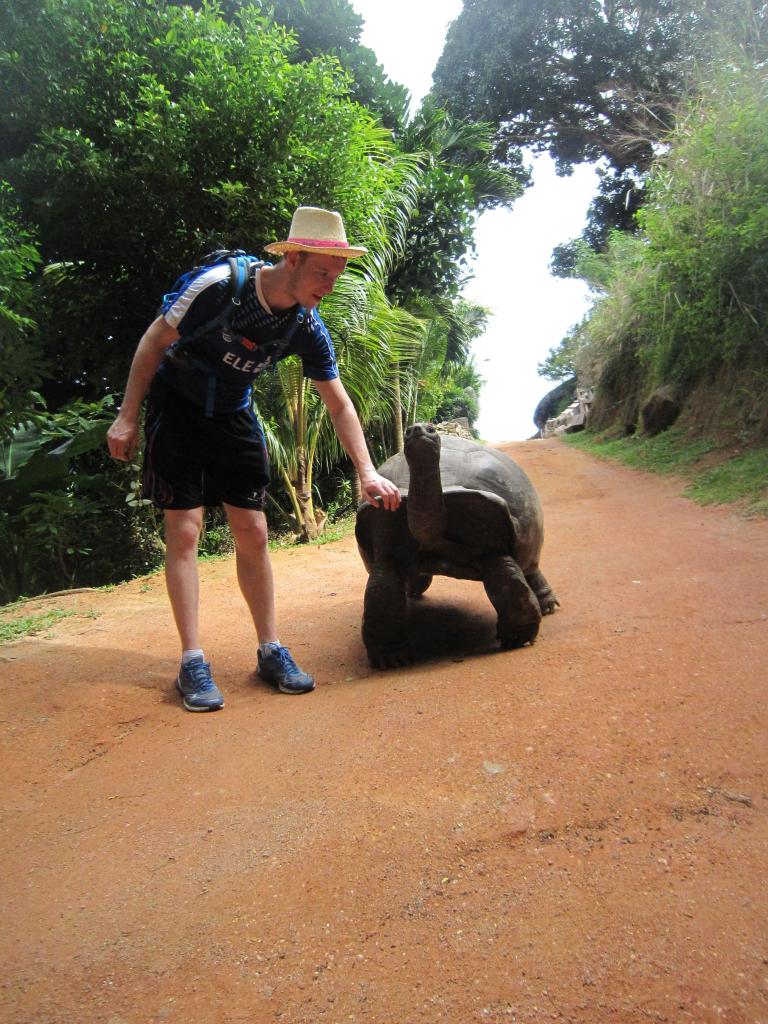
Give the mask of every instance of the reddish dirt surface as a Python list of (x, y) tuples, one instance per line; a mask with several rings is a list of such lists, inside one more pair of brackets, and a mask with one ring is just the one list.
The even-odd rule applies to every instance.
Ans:
[(703, 510), (679, 496), (680, 484), (599, 462), (554, 441), (502, 446), (526, 468), (541, 493), (548, 528), (542, 566), (563, 603), (530, 649), (496, 652), (493, 614), (480, 584), (440, 579), (413, 611), (410, 629), (425, 659), (404, 670), (376, 672), (368, 668), (359, 633), (365, 574), (352, 540), (275, 554), (283, 639), (319, 680), (315, 694), (290, 699), (253, 680), (253, 640), (228, 560), (202, 566), (206, 646), (228, 704), (217, 714), (185, 714), (172, 687), (177, 653), (161, 576), (39, 604), (80, 610), (50, 633), (1, 648), (4, 740), (2, 762), (4, 940), (0, 1019), (17, 1024), (288, 1022), (723, 1022), (768, 1022), (766, 679), (768, 672), (768, 525), (721, 509)]

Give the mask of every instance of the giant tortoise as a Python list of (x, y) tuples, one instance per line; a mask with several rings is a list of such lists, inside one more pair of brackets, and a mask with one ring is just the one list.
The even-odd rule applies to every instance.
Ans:
[(369, 575), (365, 594), (362, 634), (371, 665), (382, 668), (407, 664), (411, 659), (406, 636), (406, 597), (418, 597), (427, 590), (434, 574), (481, 581), (497, 613), (497, 636), (503, 649), (517, 648), (536, 639), (542, 615), (554, 612), (558, 600), (538, 566), (543, 539), (543, 516), (538, 496), (526, 474), (511, 458), (491, 448), (454, 435), (440, 435), (433, 425), (417, 423), (406, 431), (404, 451), (385, 461), (378, 472), (399, 486), (403, 501), (395, 513), (365, 503), (358, 509), (356, 527), (357, 544)]

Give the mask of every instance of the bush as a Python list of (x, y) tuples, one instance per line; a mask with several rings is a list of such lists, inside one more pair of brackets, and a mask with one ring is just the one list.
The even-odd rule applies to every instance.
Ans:
[(654, 338), (650, 348), (655, 378), (693, 383), (717, 371), (724, 364), (733, 364), (741, 360), (768, 362), (765, 338), (768, 325), (768, 77), (764, 68), (749, 67), (744, 61), (724, 67), (680, 119), (668, 156), (655, 167), (648, 184), (651, 200), (638, 217), (648, 241), (647, 262), (659, 269), (655, 285)]
[(703, 83), (696, 98), (680, 111), (667, 153), (658, 159), (648, 178), (648, 203), (638, 215), (641, 232), (636, 235), (613, 233), (605, 255), (582, 249), (579, 255), (579, 275), (590, 283), (598, 296), (588, 318), (565, 339), (559, 352), (550, 353), (547, 366), (573, 365), (583, 385), (597, 385), (592, 424), (602, 430), (612, 423), (624, 431), (632, 429), (642, 402), (658, 384), (675, 384), (682, 395), (731, 377), (735, 368), (751, 381), (764, 380), (768, 365), (768, 141), (768, 78), (764, 69), (739, 56), (724, 63), (715, 76)]
[(104, 440), (111, 417), (111, 398), (94, 404), (76, 402), (57, 413), (36, 413), (35, 420), (18, 428), (0, 448), (3, 469), (0, 473), (0, 602), (9, 602), (21, 596), (73, 587), (116, 582), (154, 569), (160, 562), (163, 550), (154, 509), (138, 497), (138, 468), (116, 462), (109, 457)]

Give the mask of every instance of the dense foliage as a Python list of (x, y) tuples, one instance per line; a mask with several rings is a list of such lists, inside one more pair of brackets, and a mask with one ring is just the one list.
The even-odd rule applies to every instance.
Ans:
[(22, 594), (81, 585), (94, 585), (151, 569), (162, 549), (153, 513), (146, 506), (138, 516), (137, 467), (112, 464), (104, 444), (106, 430), (114, 411), (110, 396), (97, 403), (74, 402), (57, 414), (39, 411), (0, 445), (0, 593), (6, 600)]
[(33, 274), (40, 262), (39, 252), (29, 232), (22, 227), (19, 221), (19, 212), (13, 200), (8, 184), (0, 182), (0, 355), (0, 442), (9, 440), (14, 428), (31, 409), (40, 406), (41, 400), (34, 389), (41, 387), (47, 368), (45, 359), (36, 345), (26, 343), (27, 337), (35, 331), (36, 324), (32, 316), (36, 306), (36, 290), (32, 280)]
[(41, 327), (43, 349), (56, 357), (56, 376), (46, 391), (58, 400), (77, 389), (97, 397), (104, 385), (121, 388), (128, 359), (165, 286), (185, 264), (219, 244), (255, 246), (284, 232), (294, 207), (303, 201), (343, 208), (351, 235), (367, 238), (371, 213), (381, 206), (381, 197), (395, 184), (384, 151), (386, 137), (366, 111), (346, 98), (347, 79), (333, 60), (291, 63), (293, 44), (282, 28), (270, 24), (252, 8), (245, 8), (237, 23), (226, 23), (209, 11), (150, 4), (135, 0), (77, 0), (34, 8), (6, 7), (1, 28), (8, 50), (0, 68), (4, 105), (0, 115), (0, 175), (11, 182), (26, 220), (37, 226), (43, 260), (60, 264), (60, 274), (48, 278), (49, 319)]
[[(451, 380), (462, 366), (420, 357), (431, 337), (455, 338), (453, 309), (477, 210), (494, 201), (511, 201), (506, 172), (492, 167), (488, 130), (454, 123), (450, 131), (466, 140), (460, 150), (441, 132), (409, 138), (405, 125), (407, 91), (387, 79), (371, 52), (359, 44), (360, 20), (347, 0), (197, 3), (139, 0), (27, 0), (0, 8), (0, 183), (0, 341), (4, 355), (0, 381), (0, 534), (0, 600), (36, 590), (117, 579), (146, 567), (162, 547), (153, 511), (136, 499), (136, 471), (108, 461), (102, 439), (138, 340), (169, 283), (203, 253), (219, 246), (241, 246), (257, 253), (262, 242), (285, 235), (293, 209), (304, 202), (342, 210), (350, 237), (368, 244), (372, 254), (322, 306), (336, 340), (341, 369), (379, 459), (391, 453), (403, 416), (399, 385), (423, 368), (430, 387), (429, 410), (464, 406), (476, 417), (479, 382), (465, 351), (465, 383)], [(339, 508), (332, 486), (351, 496), (350, 483), (339, 484), (346, 465), (323, 409), (296, 366), (287, 363), (260, 382), (258, 399), (281, 487), (273, 491), (273, 519), (292, 514), (293, 527), (306, 537), (315, 531), (317, 498)], [(425, 238), (440, 237), (438, 248), (412, 242), (416, 223)], [(217, 522), (209, 520), (211, 543), (220, 533)], [(417, 291), (426, 301), (409, 308)], [(440, 245), (454, 238), (447, 256)]]

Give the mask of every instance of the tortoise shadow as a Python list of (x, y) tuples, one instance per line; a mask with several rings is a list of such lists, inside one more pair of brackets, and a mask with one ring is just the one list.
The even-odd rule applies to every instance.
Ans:
[(415, 662), (499, 652), (499, 644), (496, 635), (496, 616), (490, 605), (487, 611), (466, 607), (432, 595), (409, 600), (406, 630), (410, 649)]

